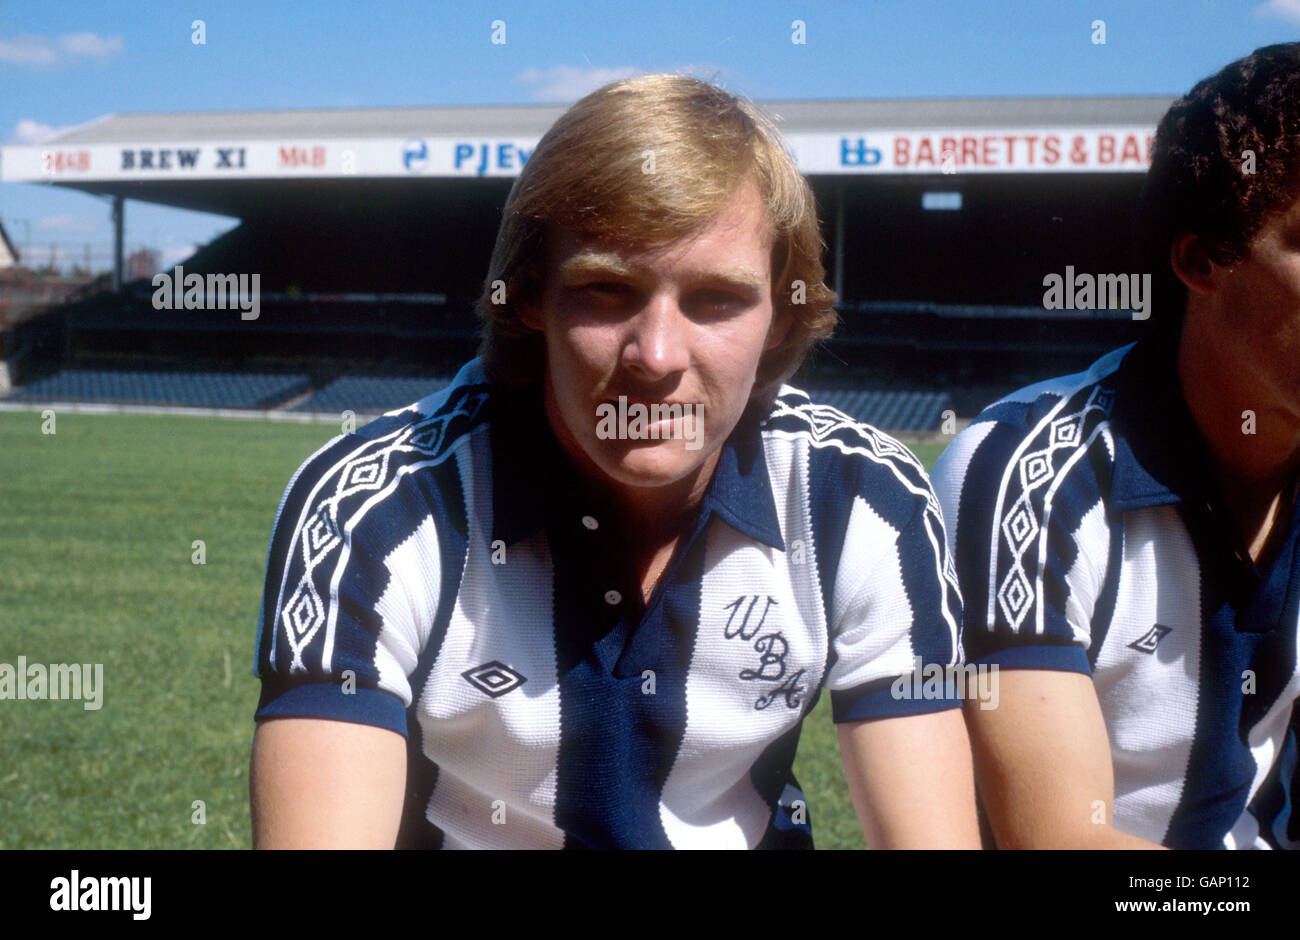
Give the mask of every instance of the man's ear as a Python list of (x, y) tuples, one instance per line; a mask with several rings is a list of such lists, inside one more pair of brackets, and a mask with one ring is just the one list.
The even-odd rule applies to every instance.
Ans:
[(793, 314), (784, 305), (780, 305), (775, 308), (773, 319), (763, 351), (769, 351), (777, 347), (786, 339), (793, 322)]
[(540, 306), (533, 303), (526, 303), (520, 305), (518, 309), (518, 318), (526, 327), (539, 332), (543, 332), (543, 320)]
[(1190, 291), (1201, 293), (1212, 293), (1217, 287), (1215, 274), (1216, 268), (1205, 249), (1199, 236), (1189, 232), (1182, 235), (1173, 241), (1170, 247), (1170, 263), (1174, 272)]

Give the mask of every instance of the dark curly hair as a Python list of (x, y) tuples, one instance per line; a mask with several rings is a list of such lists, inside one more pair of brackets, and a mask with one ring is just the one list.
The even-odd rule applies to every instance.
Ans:
[(1166, 112), (1157, 129), (1151, 164), (1140, 197), (1134, 232), (1134, 244), (1140, 269), (1153, 272), (1153, 328), (1176, 335), (1186, 303), (1186, 289), (1169, 266), (1170, 244), (1187, 232), (1198, 234), (1212, 262), (1228, 266), (1248, 257), (1252, 241), (1269, 218), (1295, 200), (1300, 174), (1300, 42), (1263, 47), (1198, 83)]

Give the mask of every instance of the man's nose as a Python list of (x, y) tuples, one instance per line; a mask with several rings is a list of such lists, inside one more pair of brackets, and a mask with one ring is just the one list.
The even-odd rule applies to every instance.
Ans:
[(647, 379), (654, 380), (685, 371), (690, 363), (688, 336), (689, 324), (676, 298), (664, 292), (656, 292), (649, 300), (646, 305), (630, 322), (630, 332), (624, 347), (623, 366)]

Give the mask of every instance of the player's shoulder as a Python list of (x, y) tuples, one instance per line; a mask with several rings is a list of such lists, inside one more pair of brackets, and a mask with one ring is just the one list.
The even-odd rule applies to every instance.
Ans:
[(895, 437), (828, 404), (816, 401), (804, 390), (787, 384), (781, 387), (761, 428), (768, 450), (797, 450), (806, 455), (809, 485), (817, 491), (812, 495), (827, 498), (848, 494), (866, 501), (876, 513), (887, 517), (910, 516), (920, 503), (932, 502), (932, 491), (927, 473), (912, 451)]
[[(983, 487), (1006, 483), (1009, 477), (1024, 477), (1023, 484), (1066, 464), (1079, 451), (1100, 443), (1107, 454), (1113, 456), (1109, 418), (1115, 397), (1117, 372), (1132, 346), (1125, 346), (1107, 353), (1081, 372), (1055, 377), (1022, 388), (986, 406), (940, 455), (932, 472), (935, 485), (942, 497), (976, 484)], [(1019, 467), (1023, 473), (1009, 473), (1012, 467)]]
[(964, 433), (980, 425), (990, 423), (1008, 426), (1017, 430), (1023, 439), (1041, 433), (1044, 420), (1061, 427), (1062, 422), (1085, 410), (1094, 409), (1109, 413), (1114, 393), (1114, 379), (1124, 359), (1134, 347), (1129, 345), (1111, 351), (1102, 356), (1081, 372), (1052, 378), (1026, 386), (996, 401), (984, 408)]
[(335, 436), (298, 466), (286, 488), (278, 517), (294, 503), (303, 506), (328, 501), (336, 519), (343, 505), (364, 501), (371, 504), (385, 500), (420, 479), (418, 474), (440, 465), (456, 455), (488, 421), (491, 387), (477, 358), (464, 366), (449, 385), (407, 406), (388, 412), (360, 427)]

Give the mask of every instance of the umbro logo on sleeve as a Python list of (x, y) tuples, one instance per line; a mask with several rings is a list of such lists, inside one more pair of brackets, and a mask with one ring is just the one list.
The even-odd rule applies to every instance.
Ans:
[(1156, 623), (1141, 638), (1127, 645), (1128, 647), (1148, 654), (1153, 654), (1158, 644), (1163, 637), (1172, 632), (1171, 628)]

